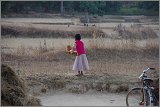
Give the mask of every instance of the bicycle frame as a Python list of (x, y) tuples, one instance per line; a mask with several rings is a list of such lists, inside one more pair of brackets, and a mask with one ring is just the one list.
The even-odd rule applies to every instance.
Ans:
[[(149, 96), (149, 100), (150, 106), (154, 106), (154, 95), (153, 91), (154, 93), (154, 88), (152, 82), (153, 84), (153, 80), (149, 78), (148, 79), (146, 75), (145, 77), (145, 73), (150, 69), (154, 69), (152, 68), (147, 68), (147, 69), (143, 71), (143, 72), (140, 76), (139, 78), (142, 80), (143, 84), (143, 96), (144, 104), (146, 107), (148, 99), (146, 97), (147, 93)], [(147, 82), (151, 83), (148, 85)]]
[(154, 88), (146, 85), (147, 84), (144, 84), (143, 89), (144, 105), (147, 106), (147, 102), (148, 100), (146, 95), (148, 94), (149, 96), (148, 95), (149, 99), (150, 106), (154, 106), (154, 98), (153, 94)]

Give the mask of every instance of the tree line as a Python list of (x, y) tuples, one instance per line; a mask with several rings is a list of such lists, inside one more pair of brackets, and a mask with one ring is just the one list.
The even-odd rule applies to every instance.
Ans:
[(58, 13), (63, 12), (66, 14), (72, 14), (88, 12), (90, 14), (103, 16), (102, 15), (108, 14), (112, 14), (119, 15), (119, 14), (124, 15), (159, 15), (159, 1), (2, 1), (1, 4), (1, 12), (3, 16), (3, 14), (18, 13), (16, 14), (23, 13), (27, 13), (31, 11), (37, 12), (54, 13)]

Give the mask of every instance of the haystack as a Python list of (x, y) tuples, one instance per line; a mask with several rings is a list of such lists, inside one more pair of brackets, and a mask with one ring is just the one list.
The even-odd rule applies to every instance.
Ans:
[(9, 66), (5, 65), (2, 64), (1, 67), (1, 105), (4, 106), (40, 106), (41, 104), (40, 105), (40, 100), (32, 96), (29, 96), (29, 93), (27, 93), (27, 88), (25, 84), (24, 80), (19, 77), (16, 74)]

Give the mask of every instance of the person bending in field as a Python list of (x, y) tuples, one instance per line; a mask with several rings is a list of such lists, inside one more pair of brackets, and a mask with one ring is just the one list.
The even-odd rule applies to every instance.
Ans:
[(88, 61), (86, 56), (86, 52), (84, 46), (84, 44), (81, 40), (81, 35), (80, 34), (76, 34), (75, 37), (75, 44), (73, 48), (73, 50), (76, 50), (77, 52), (77, 53), (73, 66), (73, 70), (77, 72), (79, 74), (75, 75), (78, 76), (83, 75), (83, 71), (88, 70), (89, 70), (89, 66)]

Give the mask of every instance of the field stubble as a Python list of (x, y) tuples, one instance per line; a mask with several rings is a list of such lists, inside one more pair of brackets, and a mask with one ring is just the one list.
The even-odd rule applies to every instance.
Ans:
[[(57, 87), (64, 87), (64, 82), (70, 81), (77, 85), (87, 81), (89, 85), (91, 82), (90, 89), (92, 86), (98, 90), (100, 84), (100, 87), (107, 83), (111, 83), (120, 84), (125, 83), (129, 84), (135, 82), (139, 82), (138, 77), (141, 73), (144, 67), (148, 66), (149, 67), (153, 67), (157, 70), (147, 74), (154, 78), (158, 78), (158, 73), (159, 43), (158, 39), (155, 33), (150, 29), (148, 30), (143, 27), (132, 26), (133, 29), (129, 28), (125, 28), (121, 24), (114, 28), (117, 33), (115, 38), (107, 38), (107, 36), (103, 37), (99, 35), (97, 37), (98, 32), (94, 34), (93, 28), (92, 30), (93, 32), (90, 32), (90, 36), (88, 40), (83, 38), (84, 44), (85, 42), (87, 52), (87, 56), (89, 61), (90, 70), (85, 73), (86, 77), (79, 79), (73, 76), (75, 73), (72, 69), (72, 67), (75, 57), (74, 55), (67, 54), (65, 50), (67, 45), (73, 45), (74, 41), (72, 37), (68, 39), (68, 37), (63, 38), (59, 39), (43, 38), (36, 39), (38, 38), (29, 39), (25, 38), (2, 38), (2, 63), (7, 64), (13, 68), (17, 73), (19, 75), (23, 77), (27, 80), (31, 80), (30, 85), (34, 86), (34, 81), (41, 81), (41, 79), (45, 80), (51, 76), (51, 80), (46, 81), (53, 83), (52, 79), (56, 79), (57, 76), (63, 76), (59, 79), (66, 78), (70, 78), (53, 84), (57, 84)], [(10, 25), (5, 24), (2, 26), (6, 29), (11, 28), (11, 33), (15, 33), (16, 36), (18, 30), (20, 35), (24, 33), (28, 35), (30, 34), (30, 30), (27, 34), (24, 30), (24, 26), (19, 30), (20, 26), (15, 27)], [(36, 28), (35, 30), (31, 29), (31, 34), (35, 34), (40, 35), (39, 34), (43, 36), (48, 34), (48, 32), (44, 33), (37, 33), (42, 30)], [(72, 87), (69, 86), (69, 91), (77, 91), (82, 88)], [(47, 29), (53, 37), (52, 30)], [(116, 86), (110, 86), (112, 91)], [(63, 37), (65, 31), (61, 32)], [(142, 34), (139, 39), (139, 33), (143, 33)], [(29, 79), (27, 78), (33, 77), (34, 78)], [(102, 88), (107, 88), (106, 86)], [(83, 85), (87, 85), (83, 84), (82, 87), (83, 89)], [(3, 33), (5, 34), (5, 30)]]
[[(86, 45), (87, 55), (89, 62), (90, 67), (90, 71), (86, 72), (89, 74), (91, 73), (100, 74), (106, 73), (110, 75), (119, 75), (119, 74), (123, 75), (138, 76), (138, 74), (142, 71), (145, 66), (149, 66), (154, 67), (158, 69), (158, 56), (159, 52), (158, 41), (157, 39), (153, 39), (141, 41), (137, 40), (133, 41), (127, 40), (95, 39), (84, 39), (84, 41)], [(25, 46), (21, 45), (17, 48), (15, 48), (9, 49), (10, 46), (2, 48), (2, 62), (7, 63), (12, 66), (17, 70), (26, 75), (41, 73), (44, 74), (62, 74), (74, 75), (74, 73), (71, 69), (74, 61), (75, 56), (66, 53), (65, 50), (67, 43), (62, 44), (58, 42), (49, 46), (48, 43), (47, 39), (43, 41), (43, 38), (42, 40), (43, 42), (39, 45), (32, 47), (24, 45)], [(72, 39), (68, 40), (71, 44), (72, 43)], [(58, 41), (65, 41), (65, 39), (61, 39)], [(27, 38), (23, 40), (27, 41)], [(29, 38), (28, 42), (28, 44), (30, 40)], [(17, 46), (16, 41), (15, 44)], [(38, 41), (36, 42), (39, 44)]]

